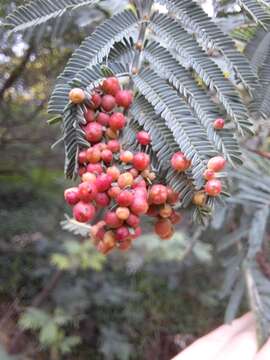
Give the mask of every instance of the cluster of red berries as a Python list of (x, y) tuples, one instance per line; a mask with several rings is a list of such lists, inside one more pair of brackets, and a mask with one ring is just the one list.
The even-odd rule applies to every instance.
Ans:
[[(66, 202), (73, 207), (73, 217), (80, 222), (89, 222), (99, 218), (98, 222), (91, 227), (91, 237), (99, 251), (106, 254), (115, 248), (126, 250), (131, 246), (133, 240), (140, 236), (142, 231), (140, 226), (141, 216), (146, 215), (156, 217), (155, 232), (163, 239), (169, 239), (175, 231), (173, 225), (180, 221), (180, 215), (174, 211), (173, 206), (178, 200), (178, 194), (164, 185), (155, 183), (157, 175), (151, 170), (149, 154), (142, 152), (135, 153), (123, 150), (118, 140), (121, 130), (125, 127), (127, 120), (121, 109), (128, 109), (132, 102), (133, 96), (131, 91), (122, 89), (117, 78), (111, 77), (103, 81), (102, 85), (92, 92), (90, 102), (85, 113), (86, 125), (82, 127), (86, 138), (92, 146), (81, 150), (78, 157), (79, 167), (79, 173), (82, 182), (76, 187), (66, 189), (64, 195)], [(85, 95), (82, 89), (72, 89), (69, 95), (70, 101), (77, 104), (85, 102)], [(150, 144), (151, 139), (148, 133), (140, 130), (137, 134), (137, 141), (144, 146)]]
[(226, 160), (221, 156), (215, 156), (209, 160), (207, 164), (207, 168), (204, 173), (203, 176), (206, 181), (204, 188), (204, 191), (200, 191), (196, 193), (195, 194), (192, 201), (195, 205), (202, 206), (205, 204), (206, 199), (206, 195), (214, 197), (218, 196), (221, 193), (222, 189), (222, 184), (220, 180), (215, 177), (217, 177), (217, 173), (223, 170), (226, 164)]

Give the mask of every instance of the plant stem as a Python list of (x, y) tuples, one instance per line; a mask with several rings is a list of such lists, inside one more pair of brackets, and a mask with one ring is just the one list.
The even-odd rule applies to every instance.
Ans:
[(139, 31), (139, 33), (137, 41), (135, 45), (135, 50), (136, 50), (132, 65), (132, 71), (135, 75), (139, 70), (141, 65), (141, 56), (143, 49), (143, 45), (145, 40), (145, 36), (148, 24), (148, 20), (150, 16), (153, 3), (153, 1), (151, 0), (146, 0), (142, 1), (134, 1), (134, 5), (136, 6), (137, 13), (141, 20)]

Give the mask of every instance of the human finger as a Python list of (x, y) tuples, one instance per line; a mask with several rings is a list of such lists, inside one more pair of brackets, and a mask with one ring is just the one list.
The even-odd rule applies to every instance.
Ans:
[(237, 360), (241, 359), (246, 360), (254, 360), (257, 350), (257, 344), (255, 324), (254, 325), (245, 329), (241, 332), (239, 332), (234, 336), (220, 349), (216, 356), (215, 360)]
[(255, 358), (255, 360), (269, 360), (270, 358), (270, 338), (258, 353)]
[(199, 358), (202, 360), (216, 360), (215, 356), (216, 356), (219, 350), (233, 337), (238, 333), (245, 329), (250, 328), (254, 325), (254, 319), (253, 314), (249, 313), (234, 321), (230, 324), (223, 325), (209, 334), (201, 338), (195, 342), (172, 360), (193, 360)]

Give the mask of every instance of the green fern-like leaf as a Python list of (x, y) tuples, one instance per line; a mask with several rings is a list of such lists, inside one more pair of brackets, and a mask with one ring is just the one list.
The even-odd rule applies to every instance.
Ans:
[(49, 20), (61, 17), (67, 12), (78, 8), (84, 6), (92, 6), (99, 2), (99, 0), (63, 0), (59, 1), (47, 0), (39, 0), (35, 1), (32, 1), (25, 5), (20, 6), (12, 13), (7, 17), (6, 22), (6, 26), (10, 27), (12, 32), (24, 31), (31, 28), (47, 23)]
[(261, 5), (260, 1), (252, 0), (237, 0), (237, 2), (241, 8), (243, 8), (246, 12), (255, 22), (263, 27), (267, 28), (269, 24), (270, 20), (270, 12), (269, 14), (270, 5), (266, 2), (264, 3), (268, 11), (262, 6)]
[(166, 15), (155, 13), (151, 19), (150, 26), (163, 41), (166, 41), (167, 45), (176, 50), (180, 56), (186, 59), (189, 64), (203, 80), (210, 89), (215, 91), (219, 100), (225, 109), (228, 115), (235, 123), (239, 131), (246, 131), (250, 132), (252, 124), (249, 118), (248, 109), (244, 105), (235, 89), (228, 79), (225, 79), (219, 67), (206, 55), (193, 38), (186, 30), (182, 28), (180, 24)]
[(167, 127), (171, 130), (175, 140), (180, 147), (180, 148), (192, 162), (194, 180), (197, 188), (202, 188), (202, 174), (206, 166), (206, 160), (209, 155), (216, 153), (205, 135), (205, 130), (197, 123), (189, 109), (174, 90), (163, 80), (156, 75), (156, 73), (149, 69), (146, 69), (139, 74), (133, 77), (134, 82), (139, 91), (140, 91), (152, 105), (157, 113), (159, 114), (165, 119)]
[(81, 125), (85, 123), (83, 112), (83, 107), (76, 105), (69, 105), (64, 113), (63, 122), (63, 137), (65, 148), (66, 159), (65, 160), (65, 173), (68, 178), (75, 178), (77, 174), (78, 166), (78, 162), (77, 160), (80, 147), (89, 147), (89, 143), (85, 140), (85, 136), (83, 131)]
[(213, 121), (219, 116), (220, 111), (205, 91), (197, 86), (189, 72), (165, 49), (157, 44), (156, 42), (153, 42), (147, 46), (144, 52), (146, 58), (149, 62), (151, 67), (170, 82), (183, 96), (195, 112), (201, 124), (205, 127), (209, 141), (211, 141), (217, 150), (223, 153), (228, 160), (232, 163), (235, 161), (241, 164), (240, 155), (241, 153), (236, 140), (231, 131), (215, 131), (213, 127)]
[(76, 235), (80, 235), (84, 237), (88, 236), (91, 229), (91, 226), (88, 225), (83, 223), (80, 223), (74, 219), (69, 217), (68, 215), (65, 215), (65, 220), (61, 221), (61, 227), (65, 230), (69, 231)]
[[(167, 182), (173, 187), (175, 191), (180, 192), (182, 197), (182, 204), (184, 207), (188, 205), (194, 193), (194, 187), (192, 183), (192, 178), (186, 174), (182, 173), (180, 174), (172, 170), (170, 166), (170, 160), (172, 156), (178, 149), (178, 145), (171, 131), (167, 126), (164, 119), (156, 114), (154, 108), (141, 96), (134, 101), (131, 111), (134, 121), (144, 128), (151, 136), (152, 142), (152, 148), (158, 160), (159, 166), (157, 170), (161, 178), (165, 176)], [(129, 144), (136, 141), (135, 135)]]
[(110, 50), (116, 42), (118, 42), (124, 38), (129, 36), (129, 34), (133, 32), (137, 25), (138, 21), (137, 17), (134, 15), (133, 11), (127, 10), (115, 15), (108, 19), (96, 29), (94, 33), (84, 40), (80, 47), (73, 54), (64, 70), (58, 79), (71, 80), (85, 68), (90, 67), (102, 62), (104, 58), (108, 55)]
[(200, 6), (194, 1), (186, 0), (182, 1), (172, 0), (158, 0), (158, 2), (163, 3), (167, 6), (169, 10), (176, 14), (182, 25), (195, 33), (196, 35), (202, 42), (207, 49), (214, 49), (221, 53), (229, 64), (232, 71), (235, 71), (238, 77), (247, 88), (252, 89), (256, 85), (257, 81), (256, 73), (253, 70), (245, 57), (235, 49), (235, 45), (232, 39), (227, 35), (222, 32), (220, 28), (216, 25), (212, 19), (210, 19)]

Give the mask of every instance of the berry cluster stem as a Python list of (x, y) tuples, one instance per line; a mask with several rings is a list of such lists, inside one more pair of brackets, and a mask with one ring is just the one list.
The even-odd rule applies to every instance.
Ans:
[(151, 10), (153, 4), (153, 0), (146, 0), (144, 1), (134, 1), (134, 5), (135, 5), (139, 16), (141, 20), (139, 31), (139, 33), (137, 41), (135, 45), (135, 55), (133, 59), (132, 67), (132, 71), (135, 75), (139, 71), (141, 64), (141, 55), (143, 50), (143, 46), (145, 38), (146, 31), (148, 26), (148, 20), (150, 16)]

